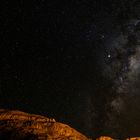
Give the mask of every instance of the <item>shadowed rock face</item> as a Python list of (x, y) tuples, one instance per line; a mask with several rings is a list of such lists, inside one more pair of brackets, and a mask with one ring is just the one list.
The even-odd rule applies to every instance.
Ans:
[(49, 118), (37, 115), (30, 114), (19, 111), (12, 111), (1, 109), (0, 112), (0, 140), (57, 140), (55, 139), (60, 140), (88, 140), (88, 138), (83, 135), (69, 126), (55, 121), (54, 119), (49, 119)]

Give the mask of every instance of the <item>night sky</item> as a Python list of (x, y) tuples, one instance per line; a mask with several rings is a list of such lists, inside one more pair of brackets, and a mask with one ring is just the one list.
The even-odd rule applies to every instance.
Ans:
[(46, 115), (71, 126), (90, 137), (96, 137), (102, 135), (107, 135), (115, 137), (140, 136), (140, 85), (140, 4), (139, 0), (71, 0), (67, 1), (53, 0), (28, 0), (30, 1), (20, 0), (16, 1), (1, 0), (0, 19), (0, 104), (0, 108), (15, 109), (37, 114)]

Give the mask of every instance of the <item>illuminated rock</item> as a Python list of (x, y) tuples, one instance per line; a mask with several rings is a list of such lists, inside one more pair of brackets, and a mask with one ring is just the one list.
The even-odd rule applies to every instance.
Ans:
[(127, 138), (127, 140), (140, 140), (140, 137), (134, 137), (132, 138)]
[(88, 138), (69, 126), (68, 125), (57, 122), (53, 119), (49, 119), (49, 118), (38, 115), (35, 115), (22, 112), (18, 111), (10, 111), (2, 109), (0, 111), (0, 140), (23, 140), (65, 140), (88, 140)]
[(115, 140), (107, 136), (102, 136), (96, 139), (97, 140)]

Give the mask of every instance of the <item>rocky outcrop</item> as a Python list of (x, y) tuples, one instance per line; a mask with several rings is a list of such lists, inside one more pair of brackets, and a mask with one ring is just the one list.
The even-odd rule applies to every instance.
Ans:
[(88, 138), (69, 126), (68, 125), (57, 122), (53, 119), (49, 119), (48, 117), (44, 117), (39, 115), (30, 114), (19, 111), (12, 111), (1, 109), (0, 112), (0, 140), (88, 140)]
[(111, 138), (111, 137), (106, 136), (102, 136), (96, 139), (97, 140), (116, 140)]
[[(30, 114), (24, 112), (18, 111), (13, 111), (2, 109), (0, 109), (0, 140), (92, 140), (90, 139), (89, 139), (85, 136), (69, 126), (65, 124), (61, 123), (55, 121), (55, 119), (50, 119), (50, 118), (38, 115)], [(97, 140), (116, 140), (106, 136), (102, 136), (96, 139)], [(140, 137), (134, 137), (133, 138), (129, 138), (126, 140), (140, 140)]]

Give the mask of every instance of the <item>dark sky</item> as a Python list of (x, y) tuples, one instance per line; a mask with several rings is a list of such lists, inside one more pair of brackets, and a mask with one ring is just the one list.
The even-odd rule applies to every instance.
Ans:
[[(122, 135), (118, 132), (117, 134), (111, 129), (105, 130), (106, 126), (104, 126), (108, 115), (106, 107), (114, 95), (112, 97), (112, 87), (114, 87), (112, 80), (116, 80), (112, 75), (113, 67), (111, 70), (111, 76), (104, 76), (104, 72), (106, 61), (111, 57), (108, 51), (110, 50), (112, 42), (122, 32), (123, 25), (131, 19), (139, 19), (139, 0), (118, 0), (114, 1), (108, 0), (71, 0), (67, 1), (53, 0), (31, 0), (27, 1), (21, 0), (15, 1), (1, 0), (0, 20), (1, 18), (0, 28), (0, 108), (16, 109), (32, 113), (45, 115), (56, 118), (56, 120), (66, 123), (86, 134), (93, 137), (104, 134), (111, 135)], [(127, 58), (121, 57), (118, 62), (129, 64), (125, 61), (121, 62)], [(116, 78), (119, 75), (120, 69), (115, 74)], [(118, 60), (115, 55), (115, 64)], [(106, 73), (109, 73), (108, 68)]]

